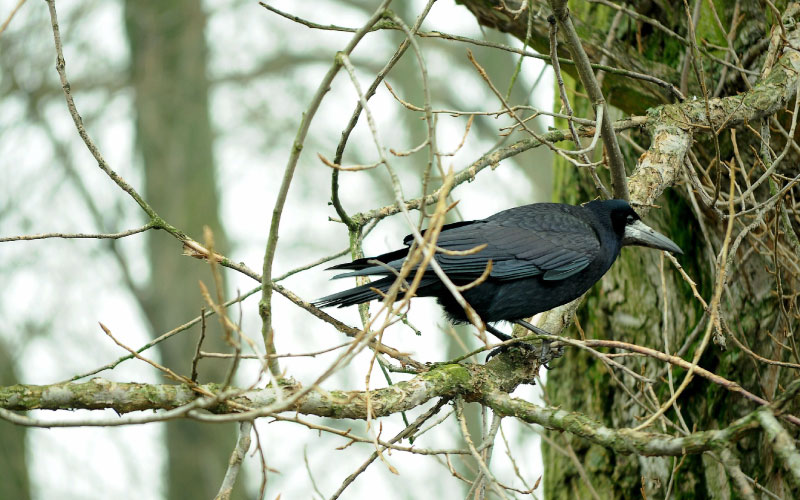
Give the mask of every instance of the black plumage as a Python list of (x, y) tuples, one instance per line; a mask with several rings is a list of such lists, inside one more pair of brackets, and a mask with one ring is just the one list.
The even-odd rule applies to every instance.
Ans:
[[(438, 253), (434, 257), (448, 277), (457, 285), (468, 284), (482, 275), (491, 259), (492, 269), (486, 281), (462, 293), (464, 297), (485, 322), (511, 321), (516, 322), (564, 304), (581, 296), (607, 272), (625, 245), (649, 246), (677, 253), (683, 253), (675, 243), (643, 224), (629, 204), (622, 200), (591, 201), (582, 206), (551, 203), (531, 204), (502, 211), (483, 220), (460, 222), (443, 226), (436, 245), (447, 250), (469, 250), (485, 243), (487, 248), (470, 255), (450, 255)], [(389, 268), (399, 271), (413, 238), (409, 234), (404, 240), (405, 248), (374, 257), (361, 259), (329, 268), (351, 271), (337, 275), (334, 279), (358, 276), (384, 276), (373, 282), (318, 299), (315, 304), (321, 307), (335, 306), (343, 307), (381, 298), (372, 288), (386, 292), (395, 280), (395, 275)], [(466, 314), (432, 270), (427, 270), (415, 295), (436, 297), (450, 319), (456, 323), (467, 322)], [(490, 326), (489, 331), (503, 339), (510, 338)]]

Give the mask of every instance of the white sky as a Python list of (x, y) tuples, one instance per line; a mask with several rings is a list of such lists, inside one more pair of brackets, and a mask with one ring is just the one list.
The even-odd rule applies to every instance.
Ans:
[[(129, 345), (140, 346), (152, 337), (134, 300), (124, 286), (116, 263), (96, 241), (46, 241), (0, 245), (0, 261), (14, 264), (0, 270), (0, 308), (8, 327), (0, 335), (18, 353), (20, 376), (25, 383), (52, 383), (106, 363), (124, 354), (101, 335), (96, 321), (104, 322)], [(299, 115), (328, 65), (302, 66), (243, 85), (222, 83), (213, 89), (211, 113), (218, 133), (215, 152), (232, 259), (260, 269), (268, 222)], [(163, 426), (154, 424), (136, 427), (33, 430), (29, 433), (29, 468), (36, 498), (160, 498), (163, 487)], [(101, 73), (111, 82), (124, 82), (128, 55), (120, 2), (87, 2), (92, 7), (72, 24), (71, 11), (85, 4), (58, 3), (68, 71), (79, 108), (108, 162), (134, 186), (142, 187), (141, 173), (133, 151), (132, 107), (129, 92), (84, 91), (76, 82)], [(25, 100), (21, 95), (0, 103), (0, 193), (10, 213), (0, 212), (0, 235), (57, 231), (98, 231), (78, 193), (53, 162), (58, 155), (42, 127), (24, 120)], [(274, 275), (346, 247), (346, 235), (339, 224), (328, 222), (329, 170), (316, 159), (317, 150), (330, 157), (355, 103), (355, 95), (345, 72), (340, 72), (309, 133), (316, 146), (304, 152), (285, 212)], [(291, 54), (319, 52), (327, 62), (349, 40), (350, 34), (316, 33), (271, 14), (253, 2), (205, 2), (211, 13), (208, 29), (212, 79), (255, 69), (261, 56), (281, 50)], [(301, 460), (305, 448), (316, 482), (326, 498), (374, 450), (362, 444), (337, 452), (344, 440), (326, 438), (292, 424), (258, 422), (270, 465), (281, 472), (270, 476), (267, 498), (315, 498)], [(142, 219), (132, 201), (124, 196), (99, 171), (75, 132), (62, 98), (57, 96), (41, 111), (52, 128), (52, 134), (67, 145), (70, 157), (99, 207), (118, 216), (115, 231), (138, 226)], [(389, 460), (401, 473), (396, 477), (377, 461), (351, 486), (342, 498), (361, 498), (381, 487), (383, 499), (406, 498), (407, 492), (446, 491), (461, 487), (434, 459), (393, 453)], [(482, 218), (504, 208), (540, 200), (550, 187), (532, 187), (516, 168), (502, 166), (493, 173), (486, 171), (454, 192), (464, 218)], [(14, 77), (33, 86), (44, 78), (58, 86), (45, 2), (27, 2), (4, 35), (22, 56)], [(446, 349), (441, 314), (432, 300), (421, 300), (411, 309), (409, 320), (426, 334), (417, 337), (401, 326), (388, 331), (384, 341), (409, 351), (422, 361), (442, 361)], [(290, 352), (309, 351), (343, 341), (341, 334), (316, 322), (278, 295), (276, 303), (277, 348)], [(530, 430), (506, 418), (503, 426), (525, 478), (532, 484), (542, 472), (538, 437)], [(274, 6), (316, 21), (359, 27), (365, 16), (336, 3), (279, 1)], [(424, 26), (477, 38), (483, 37), (472, 14), (451, 0), (440, 0), (434, 7)], [(409, 149), (406, 133), (395, 129), (398, 104), (382, 89), (370, 102), (386, 147)], [(351, 212), (391, 202), (360, 175), (342, 174), (342, 198)], [(286, 280), (286, 286), (309, 300), (347, 285), (327, 282), (329, 274), (317, 269)], [(365, 251), (375, 253), (396, 248), (407, 231), (399, 219), (383, 222), (365, 242)], [(325, 388), (362, 389), (368, 357), (364, 355), (325, 383)], [(136, 236), (119, 242), (132, 275), (146, 278), (149, 271), (144, 255), (144, 237)], [(159, 382), (164, 380), (142, 363), (128, 362), (102, 376), (120, 381)], [(475, 103), (474, 109), (495, 109), (499, 106), (475, 75), (464, 79), (461, 97)], [(382, 65), (394, 49), (378, 32), (352, 58)], [(438, 126), (440, 150), (450, 151), (461, 141), (465, 119), (442, 117)], [(444, 86), (454, 77), (443, 54), (432, 49), (425, 50), (432, 86)], [(281, 365), (300, 382), (309, 382), (328, 357), (285, 360)], [(493, 143), (472, 134), (463, 149), (450, 161), (457, 170), (479, 158)], [(350, 142), (350, 158), (374, 158), (374, 146), (362, 122)], [(499, 438), (491, 467), (502, 481), (520, 486)], [(432, 431), (421, 446), (458, 447), (452, 425), (448, 431)], [(537, 89), (533, 105), (551, 109), (553, 81), (548, 71)], [(258, 338), (257, 298), (244, 305), (245, 329)], [(542, 70), (539, 60), (525, 60), (520, 84), (528, 88)], [(229, 272), (231, 294), (254, 287), (252, 280)], [(84, 418), (89, 412), (32, 412), (36, 418)], [(382, 420), (384, 437), (404, 428), (398, 414)], [(247, 462), (251, 487), (258, 489), (257, 457)], [(356, 326), (356, 310), (335, 310), (334, 316)], [(522, 387), (516, 394), (533, 400), (539, 397), (533, 387)], [(362, 67), (361, 82), (364, 88), (375, 75)], [(409, 198), (420, 188), (407, 177), (406, 193)], [(47, 327), (40, 335), (28, 336), (41, 324)], [(363, 434), (364, 423), (352, 422), (353, 429)], [(383, 377), (376, 371), (372, 383), (382, 385)], [(11, 4), (0, 5), (3, 20)], [(268, 128), (280, 123), (283, 133)]]

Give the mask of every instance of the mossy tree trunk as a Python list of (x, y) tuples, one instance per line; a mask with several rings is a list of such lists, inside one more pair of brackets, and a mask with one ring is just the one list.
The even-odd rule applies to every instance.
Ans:
[[(683, 347), (683, 358), (689, 359), (701, 340), (707, 319), (703, 308), (671, 263), (655, 251), (625, 250), (605, 279), (590, 291), (576, 316), (586, 338), (616, 339), (674, 353)], [(734, 498), (737, 491), (717, 455), (708, 453), (676, 459), (622, 455), (569, 434), (553, 432), (549, 436), (557, 446), (545, 444), (545, 498), (635, 498), (663, 498), (668, 491), (671, 498)], [(649, 394), (620, 387), (619, 381), (632, 388), (632, 379), (612, 376), (604, 365), (581, 350), (569, 349), (548, 374), (547, 393), (550, 404), (592, 416), (611, 428), (635, 427), (671, 396), (667, 385), (661, 383), (655, 404)], [(721, 308), (724, 333), (738, 337), (757, 354), (770, 359), (796, 362), (790, 350), (782, 349), (774, 340), (792, 329), (784, 326), (776, 296), (775, 264), (769, 252), (747, 251), (744, 244), (732, 260)], [(656, 201), (661, 210), (652, 210), (646, 221), (668, 235), (686, 251), (679, 261), (707, 301), (711, 297), (715, 279), (712, 257), (720, 251), (727, 224), (708, 209), (692, 210), (687, 185), (678, 185)], [(681, 42), (648, 24), (625, 17), (619, 24), (610, 47), (612, 66), (631, 68), (662, 68), (658, 75), (693, 96), (702, 93), (693, 68), (681, 79), (688, 49)], [(727, 350), (714, 344), (707, 348), (698, 364), (771, 401), (796, 375), (796, 370), (758, 363), (729, 340)], [(671, 408), (666, 416), (674, 422), (682, 418), (689, 430), (721, 428), (754, 409), (752, 403), (708, 381), (694, 379), (677, 402), (681, 417)], [(752, 52), (746, 68), (760, 72), (766, 54), (748, 50), (768, 38), (776, 16), (760, 3), (719, 0), (713, 3), (723, 26), (729, 31), (735, 8), (738, 16), (734, 48), (743, 58)], [(746, 474), (782, 498), (794, 496), (766, 438), (753, 436), (741, 441), (734, 449)], [(616, 11), (597, 4), (570, 2), (571, 12), (592, 62), (599, 63), (595, 49), (603, 45)], [(572, 203), (582, 202), (600, 196), (587, 170), (579, 170), (557, 157), (554, 200)], [(637, 82), (624, 91), (616, 78), (603, 82), (607, 101), (627, 113), (640, 114), (664, 101), (664, 94), (646, 96)], [(626, 4), (634, 11), (659, 21), (683, 37), (689, 38), (687, 14), (682, 3), (633, 1)], [(524, 19), (513, 20), (497, 2), (466, 2), (467, 6), (482, 23), (518, 35), (524, 32)], [(722, 79), (719, 96), (733, 95), (746, 89), (742, 79), (726, 76), (723, 64), (711, 64), (703, 63), (709, 95)], [(628, 357), (617, 361), (651, 378), (672, 378), (675, 389), (686, 374), (682, 369), (666, 373), (664, 365), (644, 358)], [(696, 31), (698, 40), (724, 46), (726, 42), (707, 1), (701, 1)], [(569, 96), (578, 116), (592, 117), (582, 85), (569, 77), (572, 67), (564, 65)], [(693, 151), (704, 165), (717, 154), (711, 136), (696, 136)], [(538, 50), (547, 51), (545, 18), (549, 12), (548, 2), (533, 2), (532, 9), (539, 13)], [(719, 135), (721, 157), (725, 160), (733, 155), (728, 131)], [(630, 174), (639, 154), (622, 142)], [(650, 139), (644, 134), (631, 134), (646, 149)], [(755, 165), (753, 153), (742, 151), (745, 165)], [(619, 66), (619, 61), (634, 59), (635, 64)], [(573, 325), (568, 333), (576, 338), (580, 333)], [(607, 171), (600, 171), (600, 177), (609, 185)], [(701, 232), (701, 218), (707, 229), (707, 237)], [(736, 224), (734, 235), (748, 222)], [(725, 51), (712, 51), (722, 60)], [(748, 133), (746, 127), (740, 127), (740, 137)], [(675, 432), (656, 424), (659, 431)], [(726, 175), (721, 184), (727, 190)]]

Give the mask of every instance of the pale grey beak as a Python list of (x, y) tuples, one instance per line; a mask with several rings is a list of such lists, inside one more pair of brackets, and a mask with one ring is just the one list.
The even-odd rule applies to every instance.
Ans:
[(638, 220), (626, 226), (622, 242), (623, 245), (635, 245), (644, 246), (667, 251), (678, 254), (683, 254), (682, 250), (671, 240)]

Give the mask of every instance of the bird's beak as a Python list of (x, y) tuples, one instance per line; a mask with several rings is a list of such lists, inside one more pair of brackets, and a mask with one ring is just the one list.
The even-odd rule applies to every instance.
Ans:
[(622, 242), (623, 245), (635, 245), (644, 246), (667, 251), (678, 254), (683, 254), (683, 252), (675, 243), (665, 236), (659, 233), (639, 220), (626, 226)]

